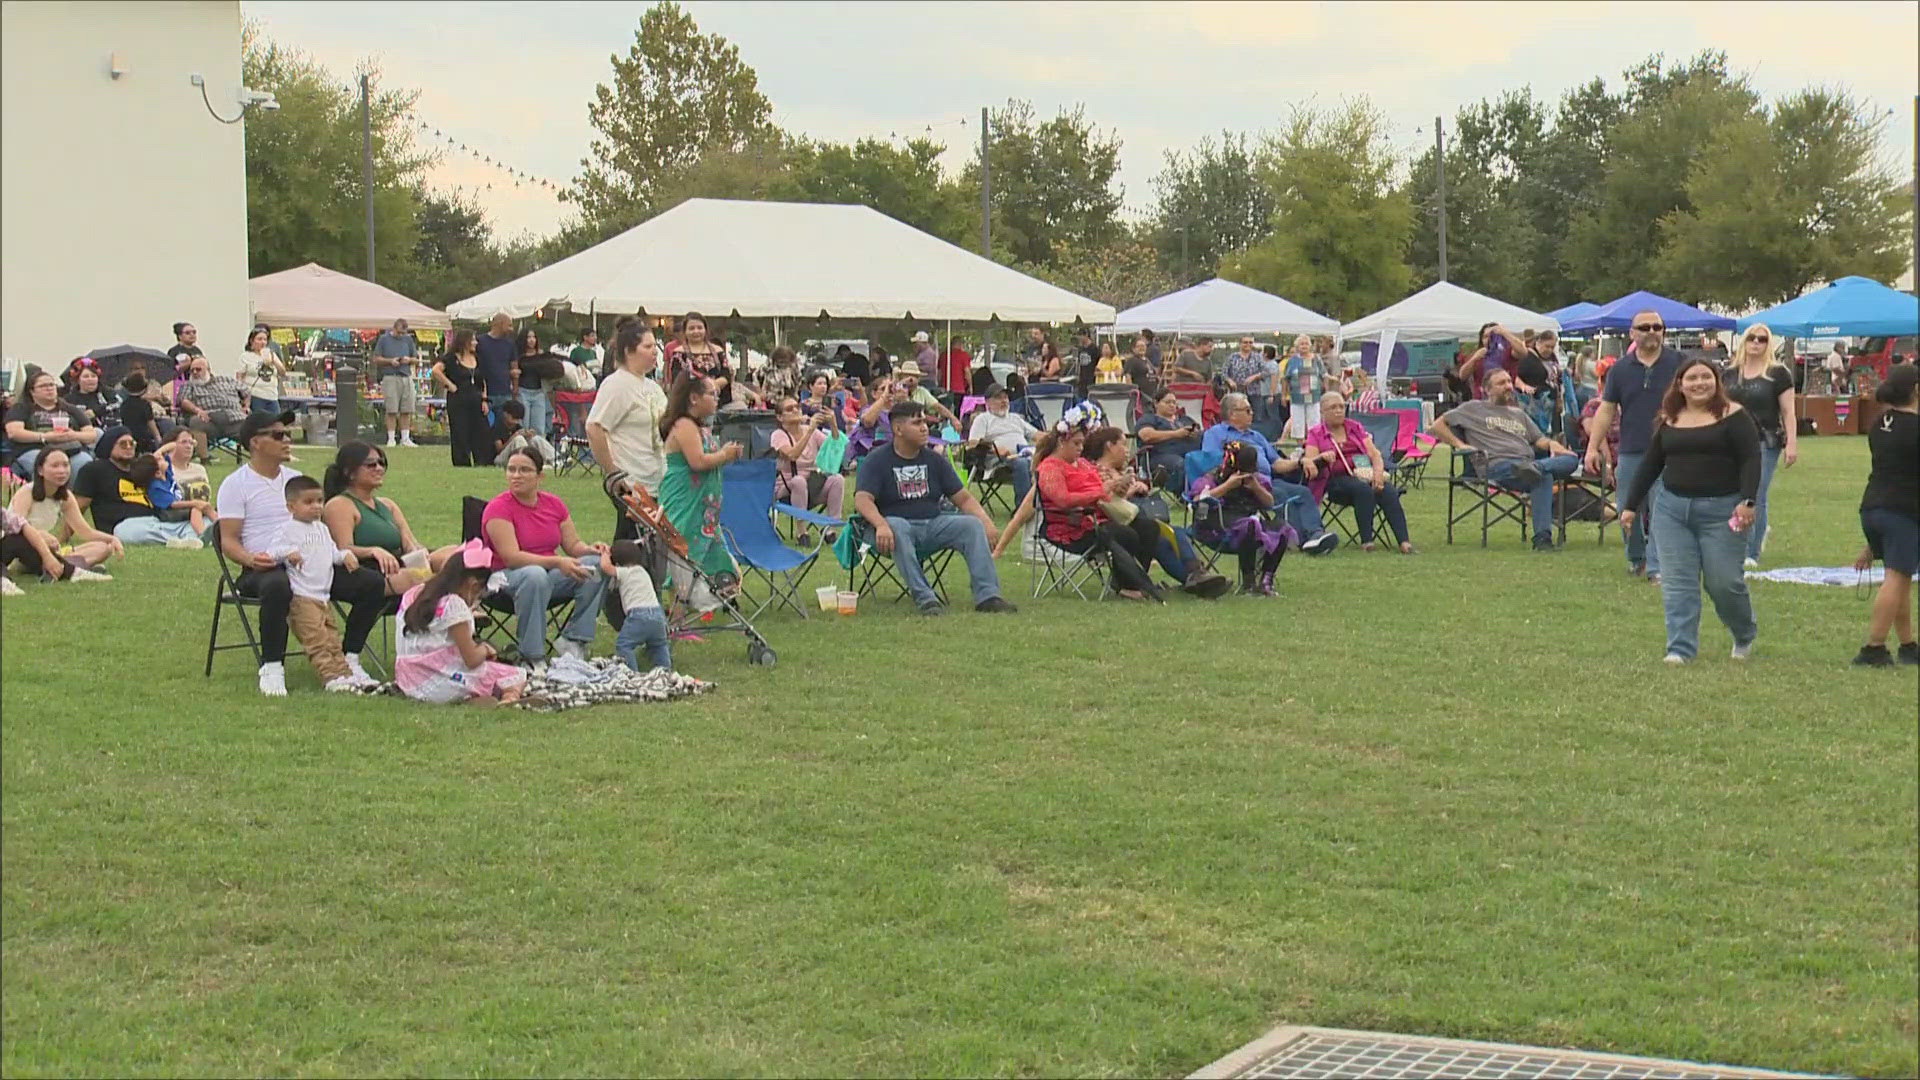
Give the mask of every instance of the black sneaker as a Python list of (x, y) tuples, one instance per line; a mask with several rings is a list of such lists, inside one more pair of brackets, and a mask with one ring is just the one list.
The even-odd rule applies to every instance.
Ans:
[(1232, 584), (1224, 575), (1202, 571), (1195, 571), (1182, 586), (1182, 590), (1192, 595), (1207, 599), (1217, 599), (1230, 590)]
[(1853, 666), (1887, 667), (1895, 666), (1895, 660), (1884, 645), (1863, 645), (1852, 661)]
[(1911, 665), (1920, 665), (1920, 642), (1907, 642), (1900, 645), (1896, 653), (1896, 659), (1900, 664)]
[(943, 606), (938, 601), (919, 605), (918, 604), (916, 609), (919, 615), (929, 617), (935, 617), (943, 615), (946, 612)]
[(1014, 613), (1018, 610), (1016, 606), (1000, 597), (996, 596), (987, 599), (976, 604), (975, 611), (982, 613)]
[(1552, 537), (1550, 535), (1542, 534), (1534, 538), (1532, 544), (1533, 550), (1537, 552), (1550, 552), (1556, 550)]
[(1307, 554), (1313, 556), (1323, 555), (1335, 549), (1339, 543), (1339, 537), (1330, 531), (1324, 531), (1300, 544), (1300, 549)]

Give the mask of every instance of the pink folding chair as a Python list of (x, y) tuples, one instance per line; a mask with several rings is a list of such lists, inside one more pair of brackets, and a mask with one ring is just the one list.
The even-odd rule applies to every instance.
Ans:
[(1420, 428), (1421, 413), (1417, 410), (1402, 408), (1382, 411), (1396, 413), (1399, 421), (1391, 452), (1398, 462), (1395, 473), (1409, 487), (1421, 487), (1426, 469), (1438, 441)]

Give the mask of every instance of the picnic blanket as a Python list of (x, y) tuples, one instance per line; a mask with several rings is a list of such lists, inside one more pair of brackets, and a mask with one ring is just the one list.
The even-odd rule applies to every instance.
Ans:
[(664, 668), (637, 673), (616, 658), (601, 658), (582, 661), (560, 657), (541, 672), (529, 676), (525, 698), (518, 703), (521, 708), (542, 712), (553, 712), (606, 703), (641, 703), (662, 702), (710, 692), (715, 684)]
[(1849, 587), (1859, 585), (1877, 585), (1883, 580), (1883, 568), (1877, 565), (1862, 572), (1851, 567), (1796, 567), (1762, 571), (1746, 571), (1746, 579), (1812, 585)]

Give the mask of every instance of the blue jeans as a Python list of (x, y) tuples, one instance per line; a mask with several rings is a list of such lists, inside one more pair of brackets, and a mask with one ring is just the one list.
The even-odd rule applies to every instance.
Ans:
[[(644, 671), (656, 668), (671, 668), (671, 655), (664, 612), (657, 606), (628, 608), (616, 639), (614, 653), (634, 671)], [(638, 650), (644, 645), (650, 662), (643, 669), (637, 659)]]
[[(33, 465), (42, 451), (42, 446), (20, 453), (15, 458), (12, 467), (16, 474), (24, 479), (31, 479), (33, 474)], [(77, 476), (79, 469), (94, 459), (93, 454), (85, 449), (74, 448), (67, 451), (73, 474)]]
[(1769, 446), (1763, 441), (1761, 449), (1762, 463), (1754, 520), (1746, 533), (1746, 557), (1758, 560), (1768, 527), (1768, 493), (1781, 457), (1782, 449)]
[[(1647, 524), (1652, 518), (1653, 506), (1664, 493), (1663, 485), (1656, 479), (1646, 500), (1648, 504), (1625, 535), (1626, 558), (1631, 569), (1644, 566), (1646, 574), (1657, 574), (1661, 572), (1657, 541)], [(1616, 491), (1616, 510), (1624, 509), (1623, 501), (1631, 489), (1636, 475), (1645, 458), (1644, 452), (1628, 453), (1623, 451), (1619, 454), (1615, 469)]]
[(278, 399), (263, 399), (256, 395), (250, 398), (250, 413), (255, 415), (276, 416), (283, 410)]
[(516, 635), (521, 660), (532, 662), (544, 659), (546, 652), (545, 628), (549, 605), (554, 601), (572, 598), (576, 602), (571, 616), (561, 632), (563, 638), (586, 645), (592, 643), (608, 578), (599, 571), (599, 555), (590, 553), (577, 560), (590, 571), (585, 581), (576, 581), (557, 569), (527, 566), (506, 570), (507, 590), (511, 595), (517, 622)]
[(1155, 559), (1164, 571), (1177, 582), (1185, 582), (1189, 574), (1201, 565), (1194, 550), (1190, 531), (1184, 527), (1172, 525), (1173, 540), (1167, 540), (1165, 528), (1161, 530), (1161, 536), (1154, 553)]
[(516, 400), (516, 396), (510, 389), (497, 392), (488, 391), (487, 396), (487, 401), (490, 411), (487, 420), (489, 426), (498, 420), (501, 407), (506, 401)]
[(524, 424), (530, 431), (544, 438), (550, 436), (551, 418), (551, 407), (549, 395), (545, 389), (530, 389), (521, 388), (514, 397), (524, 406), (526, 413)]
[[(1571, 455), (1557, 455), (1535, 460), (1531, 463), (1540, 473), (1540, 480), (1530, 490), (1530, 507), (1534, 538), (1553, 537), (1555, 522), (1553, 499), (1555, 481), (1572, 476), (1580, 468), (1580, 459)], [(1510, 487), (1509, 481), (1520, 462), (1508, 459), (1494, 462), (1488, 468), (1488, 479), (1497, 486)]]
[(1033, 459), (1027, 456), (1016, 456), (1008, 462), (1011, 474), (1011, 480), (1014, 496), (1014, 505), (1016, 509), (1023, 503), (1033, 483)]
[(1736, 645), (1749, 643), (1757, 636), (1757, 626), (1743, 572), (1744, 537), (1730, 528), (1727, 521), (1742, 498), (1737, 494), (1696, 499), (1680, 496), (1665, 490), (1651, 508), (1653, 540), (1665, 558), (1661, 581), (1668, 651), (1691, 660), (1697, 654), (1699, 625), (1702, 611), (1701, 592), (1703, 587)]
[[(204, 539), (195, 533), (189, 521), (164, 522), (152, 515), (126, 518), (112, 530), (115, 537), (122, 541), (123, 545), (160, 545), (172, 539)], [(210, 539), (218, 525), (214, 523), (209, 523), (207, 533)]]
[(1293, 526), (1298, 533), (1302, 542), (1309, 540), (1325, 531), (1324, 525), (1317, 501), (1308, 487), (1290, 482), (1275, 476), (1270, 478), (1276, 509), (1282, 511), (1287, 522)]
[(1398, 487), (1388, 481), (1377, 493), (1369, 483), (1349, 474), (1344, 474), (1329, 481), (1325, 490), (1329, 500), (1353, 507), (1362, 544), (1374, 543), (1376, 507), (1383, 511), (1396, 540), (1401, 543), (1410, 542), (1410, 534)]
[(973, 602), (977, 604), (1000, 596), (1000, 586), (985, 529), (977, 519), (968, 514), (948, 513), (926, 519), (912, 520), (896, 517), (885, 518), (895, 537), (893, 560), (916, 604), (922, 607), (938, 603), (938, 598), (925, 577), (920, 560), (939, 550), (957, 550), (967, 562)]

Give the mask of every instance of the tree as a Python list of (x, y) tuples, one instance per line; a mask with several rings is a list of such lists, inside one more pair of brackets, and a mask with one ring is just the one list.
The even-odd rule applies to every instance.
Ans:
[(1015, 264), (1016, 269), (1076, 293), (1122, 310), (1182, 287), (1162, 266), (1155, 250), (1143, 235), (1125, 232), (1099, 247), (1076, 246), (1057, 241), (1054, 260), (1047, 264)]
[(1910, 207), (1905, 189), (1876, 153), (1884, 119), (1844, 93), (1815, 88), (1793, 94), (1774, 108), (1771, 117), (1747, 116), (1718, 130), (1707, 153), (1695, 162), (1686, 184), (1690, 209), (1674, 211), (1661, 222), (1662, 248), (1656, 264), (1657, 281), (1667, 289), (1687, 288), (1700, 298), (1730, 307), (1771, 304), (1796, 297), (1814, 283), (1856, 273), (1885, 280), (1896, 276), (1904, 264)]
[[(1117, 137), (1102, 134), (1087, 121), (1081, 106), (1036, 125), (1031, 103), (1011, 98), (1005, 107), (992, 111), (989, 149), (992, 209), (996, 239), (1002, 235), (1014, 258), (1034, 265), (1050, 265), (1056, 257), (1056, 241), (1073, 246), (1099, 246), (1120, 235), (1116, 216), (1122, 200), (1114, 184), (1121, 144)], [(962, 178), (966, 188), (978, 193), (981, 178), (977, 159), (967, 167)], [(978, 229), (978, 210), (972, 211), (972, 225)]]
[(1363, 97), (1332, 113), (1297, 107), (1283, 132), (1262, 138), (1259, 173), (1274, 195), (1271, 236), (1222, 262), (1221, 275), (1339, 318), (1349, 319), (1405, 297), (1413, 275), (1405, 259), (1414, 219), (1412, 203), (1393, 183), (1396, 159), (1387, 141), (1383, 116)]
[[(248, 115), (245, 150), (250, 275), (258, 276), (313, 261), (361, 277), (367, 273), (363, 170), (363, 141), (358, 94), (305, 54), (283, 48), (264, 38), (254, 23), (243, 29), (243, 81), (250, 87), (274, 93), (281, 108)], [(405, 115), (418, 93), (382, 88), (373, 95), (369, 108), (373, 147), (377, 280), (392, 282), (407, 275), (417, 236), (415, 192), (419, 178), (433, 158), (414, 149)], [(372, 75), (376, 70), (363, 64), (359, 72)]]
[[(1541, 241), (1524, 208), (1513, 196), (1514, 185), (1509, 183), (1504, 197), (1497, 179), (1490, 175), (1460, 142), (1448, 147), (1446, 167), (1449, 271), (1448, 280), (1465, 288), (1525, 305), (1531, 302), (1530, 275)], [(1439, 208), (1435, 181), (1434, 150), (1429, 149), (1413, 162), (1408, 183), (1404, 190), (1417, 215), (1407, 252), (1415, 283), (1439, 281), (1437, 222)]]
[(1245, 135), (1223, 131), (1217, 144), (1207, 136), (1186, 152), (1167, 151), (1163, 169), (1153, 181), (1158, 200), (1151, 219), (1150, 237), (1163, 266), (1174, 271), (1179, 288), (1199, 280), (1194, 268), (1204, 272), (1218, 265), (1224, 256), (1242, 250), (1265, 234), (1274, 208), (1271, 193), (1258, 177)]
[(419, 235), (404, 275), (389, 284), (397, 290), (436, 309), (527, 274), (541, 265), (538, 242), (528, 237), (508, 244), (497, 242), (479, 207), (459, 193), (448, 194), (431, 192), (422, 187), (415, 190)]
[(759, 92), (755, 70), (741, 61), (736, 47), (717, 34), (701, 35), (695, 21), (671, 0), (664, 0), (643, 14), (626, 58), (612, 56), (613, 80), (597, 86), (588, 114), (598, 136), (592, 140), (579, 177), (561, 197), (579, 204), (586, 223), (629, 226), (662, 209), (661, 188), (710, 153), (739, 153), (775, 135), (769, 101)]
[[(868, 206), (902, 222), (958, 245), (968, 240), (968, 194), (965, 188), (944, 176), (937, 161), (947, 148), (937, 141), (914, 137), (899, 147), (882, 140), (866, 138), (851, 145), (801, 141), (790, 155), (789, 166), (802, 201), (858, 204)], [(971, 218), (977, 230), (977, 212)]]

